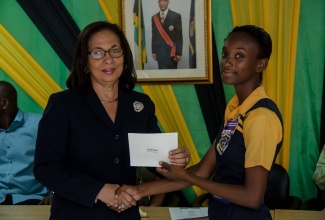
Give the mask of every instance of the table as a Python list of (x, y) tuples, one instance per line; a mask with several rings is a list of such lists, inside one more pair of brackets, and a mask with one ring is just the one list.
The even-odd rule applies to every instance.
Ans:
[[(48, 220), (50, 213), (50, 206), (44, 205), (0, 205), (0, 220)], [(295, 210), (281, 210), (277, 209), (275, 210), (271, 210), (271, 213), (273, 220), (325, 220), (325, 211), (317, 211)], [(171, 220), (169, 212), (169, 207), (141, 207), (142, 210), (148, 214), (148, 218), (142, 218), (142, 220)], [(206, 220), (209, 218), (202, 218), (199, 220)]]
[(50, 215), (50, 206), (48, 205), (0, 205), (0, 220), (48, 220)]
[(278, 209), (274, 210), (274, 220), (325, 220), (325, 211), (316, 211), (298, 210), (283, 210)]
[[(147, 212), (148, 216), (147, 218), (142, 218), (143, 220), (147, 219), (148, 220), (171, 220), (169, 212), (169, 207), (141, 207), (141, 209), (145, 212)], [(272, 218), (273, 220), (274, 218), (274, 210), (270, 210), (270, 211)], [(194, 220), (208, 220), (208, 218), (197, 218)], [(324, 220), (325, 220), (325, 219), (321, 219)], [(317, 220), (316, 218), (315, 220)]]
[[(142, 220), (171, 220), (171, 218), (169, 212), (169, 207), (152, 207), (142, 206), (141, 209), (148, 214), (148, 217), (146, 218), (142, 218)], [(197, 218), (194, 220), (208, 220), (208, 218)]]
[[(48, 205), (0, 205), (0, 220), (48, 220), (50, 215), (50, 206)], [(148, 214), (148, 218), (142, 218), (145, 220), (170, 220), (169, 208), (167, 207), (141, 207), (142, 210)], [(209, 218), (205, 218), (203, 219), (207, 219)]]
[[(0, 205), (0, 220), (48, 220), (50, 215), (50, 206), (46, 205)], [(148, 214), (148, 218), (141, 218), (144, 220), (170, 220), (169, 208), (167, 207), (141, 207), (142, 210)], [(205, 218), (203, 219), (207, 219), (209, 218)]]

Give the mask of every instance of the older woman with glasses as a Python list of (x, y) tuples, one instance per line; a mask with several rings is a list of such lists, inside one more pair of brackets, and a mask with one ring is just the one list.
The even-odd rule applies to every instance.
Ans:
[[(128, 133), (160, 133), (155, 114), (155, 105), (147, 95), (134, 91), (136, 79), (132, 53), (124, 33), (117, 25), (106, 22), (94, 22), (85, 27), (80, 34), (77, 42), (72, 69), (66, 83), (68, 89), (64, 91), (51, 95), (39, 126), (36, 148), (34, 172), (37, 180), (55, 192), (52, 203), (50, 219), (94, 219), (98, 220), (105, 219), (140, 219), (139, 210), (136, 206), (136, 201), (126, 193), (122, 202), (118, 204), (114, 193), (120, 185), (125, 184), (136, 185), (136, 167), (131, 167), (130, 162), (128, 138)], [(190, 155), (187, 148), (179, 148), (170, 152), (170, 159), (179, 166), (186, 166)]]

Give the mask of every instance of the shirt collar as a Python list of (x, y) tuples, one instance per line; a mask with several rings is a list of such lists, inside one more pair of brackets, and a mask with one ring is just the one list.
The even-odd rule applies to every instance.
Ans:
[(163, 12), (164, 14), (165, 19), (168, 13), (169, 9), (167, 8), (164, 12), (160, 11), (160, 18), (162, 15)]
[(21, 123), (22, 125), (24, 121), (23, 112), (20, 110), (19, 109), (14, 120), (9, 127), (7, 131), (9, 132), (14, 130), (19, 127), (20, 127)]
[[(238, 113), (241, 114), (245, 114), (255, 103), (261, 99), (266, 98), (267, 98), (267, 96), (263, 85), (262, 85), (258, 87), (244, 100), (244, 101), (240, 106), (239, 103), (237, 95), (236, 95), (230, 100), (226, 109), (225, 117), (227, 114), (229, 118), (234, 117), (233, 116)], [(226, 118), (226, 122), (228, 119), (228, 118)]]

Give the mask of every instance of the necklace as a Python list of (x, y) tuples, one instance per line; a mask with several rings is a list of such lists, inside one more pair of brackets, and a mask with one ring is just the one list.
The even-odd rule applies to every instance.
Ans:
[(118, 100), (118, 96), (115, 100), (109, 101), (101, 101), (102, 104), (107, 104), (115, 102)]

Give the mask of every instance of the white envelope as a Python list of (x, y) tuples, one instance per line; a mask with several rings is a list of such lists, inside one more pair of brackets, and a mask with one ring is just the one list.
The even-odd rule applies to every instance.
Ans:
[(178, 133), (148, 133), (144, 134), (136, 133), (129, 133), (128, 136), (129, 141), (130, 161), (131, 166), (144, 167), (160, 167), (159, 161), (163, 161), (169, 163), (168, 155), (169, 151), (178, 148)]

